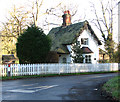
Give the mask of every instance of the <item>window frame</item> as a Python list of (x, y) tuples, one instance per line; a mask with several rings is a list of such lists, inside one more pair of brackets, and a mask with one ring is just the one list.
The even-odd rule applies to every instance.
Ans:
[(85, 55), (85, 63), (92, 63), (91, 57), (93, 56), (89, 55)]
[(89, 43), (89, 39), (87, 38), (81, 38), (81, 45), (88, 45)]

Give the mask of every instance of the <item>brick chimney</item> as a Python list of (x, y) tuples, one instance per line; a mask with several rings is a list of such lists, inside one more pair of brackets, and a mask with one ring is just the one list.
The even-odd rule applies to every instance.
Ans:
[(62, 26), (67, 26), (71, 24), (71, 18), (70, 11), (68, 10), (66, 11), (64, 11), (64, 15), (62, 16), (63, 18), (63, 22)]

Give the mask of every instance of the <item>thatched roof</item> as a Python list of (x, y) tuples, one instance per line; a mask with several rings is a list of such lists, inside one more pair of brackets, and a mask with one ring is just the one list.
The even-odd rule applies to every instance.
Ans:
[(64, 53), (62, 54), (66, 53), (70, 53), (69, 52), (66, 46), (67, 45), (73, 44), (75, 42), (76, 38), (80, 36), (80, 35), (83, 31), (83, 30), (88, 28), (92, 35), (92, 37), (93, 35), (96, 41), (97, 39), (98, 44), (101, 45), (101, 43), (95, 34), (88, 22), (89, 21), (83, 21), (85, 22), (81, 22), (69, 25), (70, 26), (64, 26), (58, 27), (51, 29), (51, 30), (48, 35), (52, 40), (52, 44), (51, 51), (55, 51), (59, 53)]

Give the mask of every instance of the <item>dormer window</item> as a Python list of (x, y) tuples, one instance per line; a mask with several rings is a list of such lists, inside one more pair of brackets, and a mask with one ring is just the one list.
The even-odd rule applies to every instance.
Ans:
[(84, 45), (88, 45), (88, 38), (81, 38), (81, 44)]

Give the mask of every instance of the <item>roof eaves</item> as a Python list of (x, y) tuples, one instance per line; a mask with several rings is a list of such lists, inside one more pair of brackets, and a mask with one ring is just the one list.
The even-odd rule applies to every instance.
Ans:
[(90, 48), (86, 47), (82, 47), (81, 49), (82, 49), (83, 54), (93, 53), (93, 52)]

